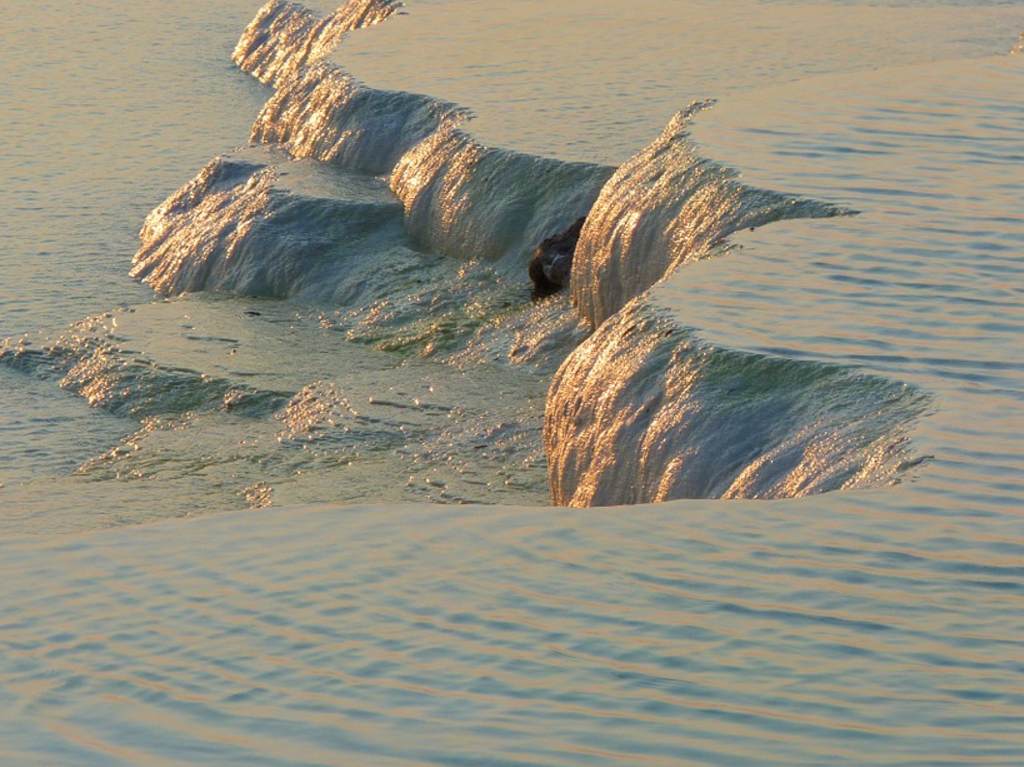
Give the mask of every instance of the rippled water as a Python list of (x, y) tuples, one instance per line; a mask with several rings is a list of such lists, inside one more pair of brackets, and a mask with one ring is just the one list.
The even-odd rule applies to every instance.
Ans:
[(126, 4), (109, 0), (78, 4), (71, 13), (63, 2), (13, 0), (4, 4), (4, 55), (0, 61), (0, 76), (6, 84), (0, 98), (5, 127), (5, 150), (0, 157), (0, 213), (5, 221), (0, 231), (0, 335), (58, 328), (90, 312), (104, 310), (121, 301), (142, 301), (147, 295), (124, 278), (142, 218), (182, 181), (183, 172), (207, 161), (210, 156), (241, 142), (265, 94), (253, 81), (230, 67), (229, 56), (240, 29), (256, 11), (250, 0), (219, 1), (215, 13), (200, 13), (204, 3), (151, 2)]
[[(132, 274), (165, 293), (210, 289), (297, 301), (289, 331), (310, 338), (326, 327), (363, 347), (475, 368), (461, 380), (507, 375), (489, 368), (496, 360), (520, 387), (491, 421), (456, 440), (471, 443), (479, 433), (505, 433), (508, 422), (525, 424), (510, 462), (534, 472), (542, 449), (536, 394), (581, 334), (564, 302), (530, 308), (521, 255), (586, 212), (613, 168), (509, 153), (437, 127), (464, 118), (463, 105), (478, 115), (468, 127), (483, 140), (569, 159), (619, 161), (654, 136), (669, 112), (697, 94), (719, 95), (826, 71), (981, 55), (1009, 47), (1020, 11), (1012, 6), (940, 7), (732, 3), (711, 13), (706, 5), (607, 7), (598, 15), (570, 2), (548, 10), (524, 3), (485, 24), (478, 3), (428, 3), (351, 36), (332, 58), (380, 92), (352, 86), (328, 69), (316, 70), (295, 89), (285, 83), (257, 121), (252, 136), (330, 163), (294, 163), (275, 153), (235, 154), (215, 170), (217, 193), (195, 182), (148, 218)], [(426, 480), (415, 449), (390, 453), (385, 482), (344, 481), (355, 490), (339, 495), (335, 474), (287, 462), (253, 461), (254, 472), (215, 473), (225, 441), (244, 443), (250, 436), (210, 426), (225, 406), (204, 399), (206, 363), (234, 333), (209, 333), (208, 347), (185, 363), (189, 374), (172, 379), (194, 393), (133, 404), (129, 385), (121, 405), (90, 392), (130, 379), (136, 353), (157, 371), (182, 366), (164, 357), (170, 341), (157, 335), (140, 348), (130, 334), (85, 345), (62, 338), (58, 328), (95, 312), (147, 298), (123, 274), (142, 215), (212, 155), (241, 141), (265, 91), (228, 66), (225, 53), (252, 8), (232, 8), (198, 36), (189, 31), (205, 17), (199, 8), (177, 10), (157, 24), (158, 7), (127, 18), (138, 48), (112, 62), (98, 56), (93, 77), (56, 78), (66, 54), (31, 41), (60, 23), (45, 5), (25, 14), (30, 52), (8, 60), (13, 82), (26, 84), (25, 99), (10, 98), (16, 149), (5, 158), (15, 183), (4, 191), (17, 214), (4, 252), (5, 285), (20, 285), (3, 303), (3, 333), (28, 332), (5, 343), (5, 359), (28, 376), (4, 406), (9, 447), (4, 469), (7, 501), (17, 508), (61, 509), (62, 527), (75, 517), (73, 498), (86, 489), (101, 509), (155, 507), (137, 519), (250, 503), (388, 498), (397, 486)], [(113, 50), (118, 28), (106, 7), (95, 7), (80, 23), (66, 50)], [(139, 417), (163, 419), (183, 432), (181, 462), (196, 469), (170, 481), (158, 439)], [(250, 67), (285, 65), (290, 45), (256, 34)], [(309, 377), (286, 386), (289, 397), (329, 380), (346, 388), (337, 366), (300, 367)], [(451, 388), (451, 398), (483, 414), (489, 399), (477, 385)], [(134, 468), (95, 474), (97, 462), (131, 444)], [(338, 16), (336, 27), (387, 14), (365, 2)], [(247, 319), (246, 303), (222, 305), (224, 330)], [(115, 416), (90, 418), (84, 404), (53, 392), (53, 382)], [(271, 408), (243, 428), (276, 434), (276, 411)], [(505, 500), (543, 503), (547, 489), (534, 477), (528, 495)], [(419, 373), (401, 367), (400, 391), (419, 390)], [(304, 470), (306, 492), (294, 497), (284, 489)], [(50, 139), (32, 129), (37, 113), (48, 114)], [(59, 178), (57, 197), (40, 197), (42, 183)], [(792, 184), (794, 191), (828, 197), (829, 189)], [(389, 187), (359, 173), (392, 173)], [(229, 369), (223, 379), (230, 390), (245, 386)], [(422, 65), (395, 50), (426, 51)], [(387, 399), (391, 385), (358, 395)], [(490, 493), (496, 477), (471, 477)], [(346, 103), (342, 123), (331, 125), (338, 103)], [(457, 492), (451, 498), (487, 500), (478, 493)], [(407, 96), (406, 89), (453, 101)], [(83, 517), (86, 528), (111, 514)], [(221, 439), (189, 454), (215, 432)], [(70, 488), (41, 496), (39, 486)], [(417, 24), (439, 31), (424, 40)], [(102, 344), (104, 365), (90, 363)], [(25, 342), (44, 353), (22, 355)], [(55, 236), (55, 250), (38, 250)]]
[[(518, 3), (503, 9), (470, 0), (421, 0), (375, 28), (355, 32), (322, 63), (300, 30), (319, 29), (322, 43), (355, 18), (384, 18), (387, 5), (352, 4), (330, 24), (284, 5), (280, 38), (255, 25), (235, 59), (278, 86), (275, 95), (227, 63), (255, 3), (91, 5), (70, 16), (46, 3), (16, 6), (0, 101), (14, 138), (0, 161), (0, 337), (0, 572), (0, 762), (15, 764), (406, 764), (410, 765), (737, 764), (1015, 765), (1024, 762), (1024, 568), (1020, 250), (1019, 192), (1024, 185), (1020, 56), (1005, 56), (1024, 25), (1019, 3), (702, 2)], [(572, 295), (532, 305), (524, 266), (533, 245), (587, 213)], [(543, 508), (549, 495), (576, 505), (684, 497), (773, 497), (773, 502), (694, 500), (586, 511)], [(671, 114), (708, 95), (721, 101), (686, 118)], [(247, 138), (284, 147), (231, 150)], [(130, 268), (168, 301), (129, 281)], [(284, 50), (314, 65), (298, 72)]]
[[(266, 94), (247, 77), (232, 69), (228, 59), (238, 31), (255, 12), (249, 1), (219, 2), (214, 10), (201, 3), (126, 3), (103, 1), (77, 4), (71, 13), (65, 3), (12, 0), (3, 8), (0, 108), (5, 127), (5, 147), (0, 159), (0, 336), (47, 330), (57, 331), (82, 317), (124, 303), (149, 301), (151, 294), (125, 278), (142, 218), (182, 180), (182, 170), (206, 162), (212, 154), (239, 143)], [(117, 434), (132, 431), (132, 422), (114, 423), (48, 384), (2, 372), (0, 419), (5, 436), (3, 478), (7, 487), (27, 477), (59, 477), (116, 442)]]
[[(912, 383), (934, 396), (931, 416), (920, 421), (915, 439), (933, 463), (917, 484), (934, 508), (1017, 513), (1024, 493), (1024, 442), (1020, 441), (1024, 422), (1024, 365), (1019, 348), (1024, 332), (1024, 221), (1015, 213), (1024, 176), (1024, 107), (1016, 96), (1024, 87), (1024, 70), (1016, 56), (812, 81), (802, 87), (768, 90), (710, 111), (695, 127), (694, 136), (710, 153), (744, 167), (746, 179), (778, 188), (797, 188), (859, 209), (860, 215), (813, 223), (786, 222), (737, 238), (743, 250), (679, 273), (666, 288), (681, 318), (712, 342), (794, 358), (825, 360)], [(776, 321), (780, 302), (786, 306), (786, 322)]]
[[(242, 313), (236, 301), (198, 296), (96, 315), (58, 337), (6, 350), (10, 366), (83, 398), (104, 416), (108, 439), (115, 423), (134, 422), (135, 428), (76, 466), (62, 453), (40, 467), (57, 474), (24, 480), (9, 470), (2, 531), (57, 532), (207, 512), (228, 507), (305, 504), (326, 497), (352, 502), (371, 497), (393, 501), (538, 503), (547, 497), (546, 478), (539, 434), (546, 382), (529, 370), (478, 368), (468, 372), (354, 344), (329, 319), (297, 315), (294, 307), (266, 300), (249, 302)], [(14, 433), (14, 440), (39, 440), (39, 433)]]
[(1019, 526), (1003, 521), (928, 517), (888, 504), (883, 496), (821, 504), (699, 504), (578, 512), (359, 508), (329, 511), (283, 510), (219, 516), (53, 541), (5, 542), (0, 560), (7, 596), (0, 613), (5, 713), (0, 719), (0, 759), (15, 764), (243, 764), (550, 765), (675, 764), (1014, 765), (1024, 760), (1022, 677), (1022, 543)]

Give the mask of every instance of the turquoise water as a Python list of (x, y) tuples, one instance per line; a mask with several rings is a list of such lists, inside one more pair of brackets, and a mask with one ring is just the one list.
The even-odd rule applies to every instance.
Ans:
[[(0, 261), (0, 549), (6, 599), (0, 602), (0, 762), (16, 764), (400, 764), (404, 765), (737, 764), (1015, 765), (1024, 761), (1022, 415), (1019, 191), (1024, 185), (1020, 56), (1007, 56), (1024, 24), (1020, 3), (519, 3), (504, 9), (469, 0), (424, 0), (389, 18), (390, 5), (353, 2), (327, 24), (295, 7), (268, 6), (234, 54), (273, 89), (230, 65), (234, 41), (258, 10), (252, 3), (91, 5), (70, 15), (36, 3), (10, 13), (0, 102), (14, 138), (2, 158)], [(524, 266), (534, 244), (586, 214), (570, 295), (532, 304)], [(547, 504), (562, 504), (664, 503), (567, 511)], [(693, 99), (719, 103), (673, 120)], [(334, 45), (359, 20), (383, 21)]]

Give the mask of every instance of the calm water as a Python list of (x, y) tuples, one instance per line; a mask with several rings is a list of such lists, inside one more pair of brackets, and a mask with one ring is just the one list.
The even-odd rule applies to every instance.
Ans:
[[(16, 3), (3, 26), (0, 104), (10, 136), (0, 167), (0, 406), (0, 564), (6, 589), (0, 612), (0, 762), (15, 764), (510, 765), (686, 764), (1013, 765), (1024, 762), (1024, 525), (1019, 514), (1024, 474), (1020, 192), (1024, 185), (1022, 56), (1005, 56), (1024, 27), (1021, 3), (572, 2), (493, 5), (467, 0), (421, 0), (379, 26), (355, 32), (306, 83), (267, 88), (229, 64), (233, 43), (257, 10), (254, 2), (55, 5)], [(809, 484), (830, 475), (814, 456), (859, 462), (853, 437), (825, 438), (864, 380), (901, 386), (926, 407), (895, 425), (884, 402), (858, 401), (854, 410), (906, 452), (858, 465), (857, 491), (778, 501), (691, 500), (604, 510), (551, 509), (542, 431), (546, 392), (554, 371), (586, 334), (567, 298), (531, 305), (522, 267), (532, 243), (589, 210), (600, 190), (641, 189), (608, 177), (694, 98), (720, 98), (692, 124), (695, 152), (739, 170), (741, 182), (859, 210), (859, 216), (777, 222), (730, 238), (738, 247), (702, 260), (696, 221), (683, 265), (623, 312), (649, 312), (704, 344), (787, 374), (752, 382), (745, 369), (667, 398), (698, 418), (720, 411), (722, 390), (764, 416), (672, 447), (706, 474), (748, 477), (759, 459), (761, 431), (811, 439), (798, 467)], [(564, 450), (632, 484), (657, 450), (634, 450), (631, 427), (651, 388), (604, 414), (624, 438)], [(681, 355), (644, 358), (643, 345), (592, 352), (593, 339), (572, 357), (597, 396), (636, 362), (652, 388)], [(589, 234), (646, 257), (642, 225), (661, 227), (664, 197), (637, 194), (624, 219)], [(835, 397), (779, 399), (778, 385), (802, 393), (807, 364), (840, 371)], [(171, 298), (165, 301), (127, 277), (144, 218), (198, 172), (196, 180), (147, 219), (135, 272)], [(294, 156), (258, 147), (203, 165), (245, 142), (256, 119), (255, 138), (282, 142)], [(732, 495), (784, 497), (802, 492), (750, 480)], [(455, 104), (473, 110), (472, 138), (445, 129), (466, 118)], [(358, 505), (308, 511), (312, 502)]]
[[(620, 164), (654, 138), (673, 114), (694, 99), (725, 98), (733, 93), (830, 72), (860, 72), (901, 64), (983, 56), (1011, 49), (1020, 33), (1020, 2), (786, 2), (615, 0), (604, 2), (522, 0), (500, 10), (481, 0), (427, 1), (410, 8), (410, 12), (352, 38), (334, 57), (348, 69), (375, 87), (426, 93), (469, 106), (477, 116), (471, 128), (485, 143), (572, 160)], [(415, 57), (396, 53), (415, 50)]]

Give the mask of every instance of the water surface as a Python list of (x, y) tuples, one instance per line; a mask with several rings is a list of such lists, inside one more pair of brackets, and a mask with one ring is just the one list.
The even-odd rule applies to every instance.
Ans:
[[(227, 64), (233, 40), (256, 10), (251, 3), (91, 5), (70, 16), (48, 4), (17, 6), (0, 102), (13, 127), (0, 205), (6, 220), (0, 250), (0, 430), (0, 568), (7, 591), (0, 607), (0, 761), (18, 764), (472, 765), (731, 764), (1015, 765), (1024, 761), (1024, 615), (1020, 331), (1021, 57), (1002, 57), (1024, 25), (1020, 4), (715, 3), (494, 4), (423, 1), (380, 26), (354, 33), (333, 57), (371, 87), (420, 92), (477, 111), (471, 138), (406, 150), (398, 184), (374, 174), (258, 148), (208, 166), (229, 180), (176, 197), (149, 220), (168, 294), (212, 262), (220, 292), (158, 298), (126, 277), (143, 217), (215, 156), (243, 142), (268, 91)], [(718, 389), (743, 404), (766, 403), (771, 427), (831, 425), (828, 398), (771, 409), (779, 380), (802, 392), (804, 363), (829, 366), (844, 386), (861, 374), (929, 404), (908, 423), (913, 463), (881, 487), (770, 502), (701, 500), (577, 511), (548, 508), (541, 424), (552, 370), (585, 335), (567, 298), (532, 306), (521, 268), (526, 231), (578, 213), (533, 206), (537, 188), (573, 181), (545, 198), (579, 205), (692, 98), (722, 97), (692, 123), (693, 138), (720, 182), (733, 167), (744, 183), (859, 209), (860, 216), (769, 223), (689, 260), (639, 301), (725, 355), (747, 355), (792, 377), (725, 376)], [(757, 434), (741, 434), (738, 459), (730, 471), (758, 461)], [(633, 208), (652, 222), (662, 213), (655, 194)], [(678, 450), (708, 455), (716, 436)], [(712, 396), (693, 403), (709, 413), (722, 406)], [(382, 120), (379, 135), (409, 137)]]

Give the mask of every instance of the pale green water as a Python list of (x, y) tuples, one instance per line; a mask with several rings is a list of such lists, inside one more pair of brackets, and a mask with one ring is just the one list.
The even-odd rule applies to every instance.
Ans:
[[(213, 8), (201, 3), (31, 2), (5, 2), (0, 38), (5, 53), (0, 58), (0, 111), (5, 129), (5, 146), (0, 161), (0, 335), (57, 330), (89, 314), (125, 303), (149, 301), (151, 294), (125, 278), (142, 218), (181, 181), (184, 170), (241, 141), (266, 92), (230, 66), (228, 59), (239, 28), (249, 21), (255, 8), (246, 0), (219, 3)], [(133, 431), (132, 421), (117, 423), (46, 384), (0, 371), (0, 426), (5, 436), (0, 481), (9, 487), (23, 478), (64, 476), (84, 460), (109, 448), (121, 434)]]

